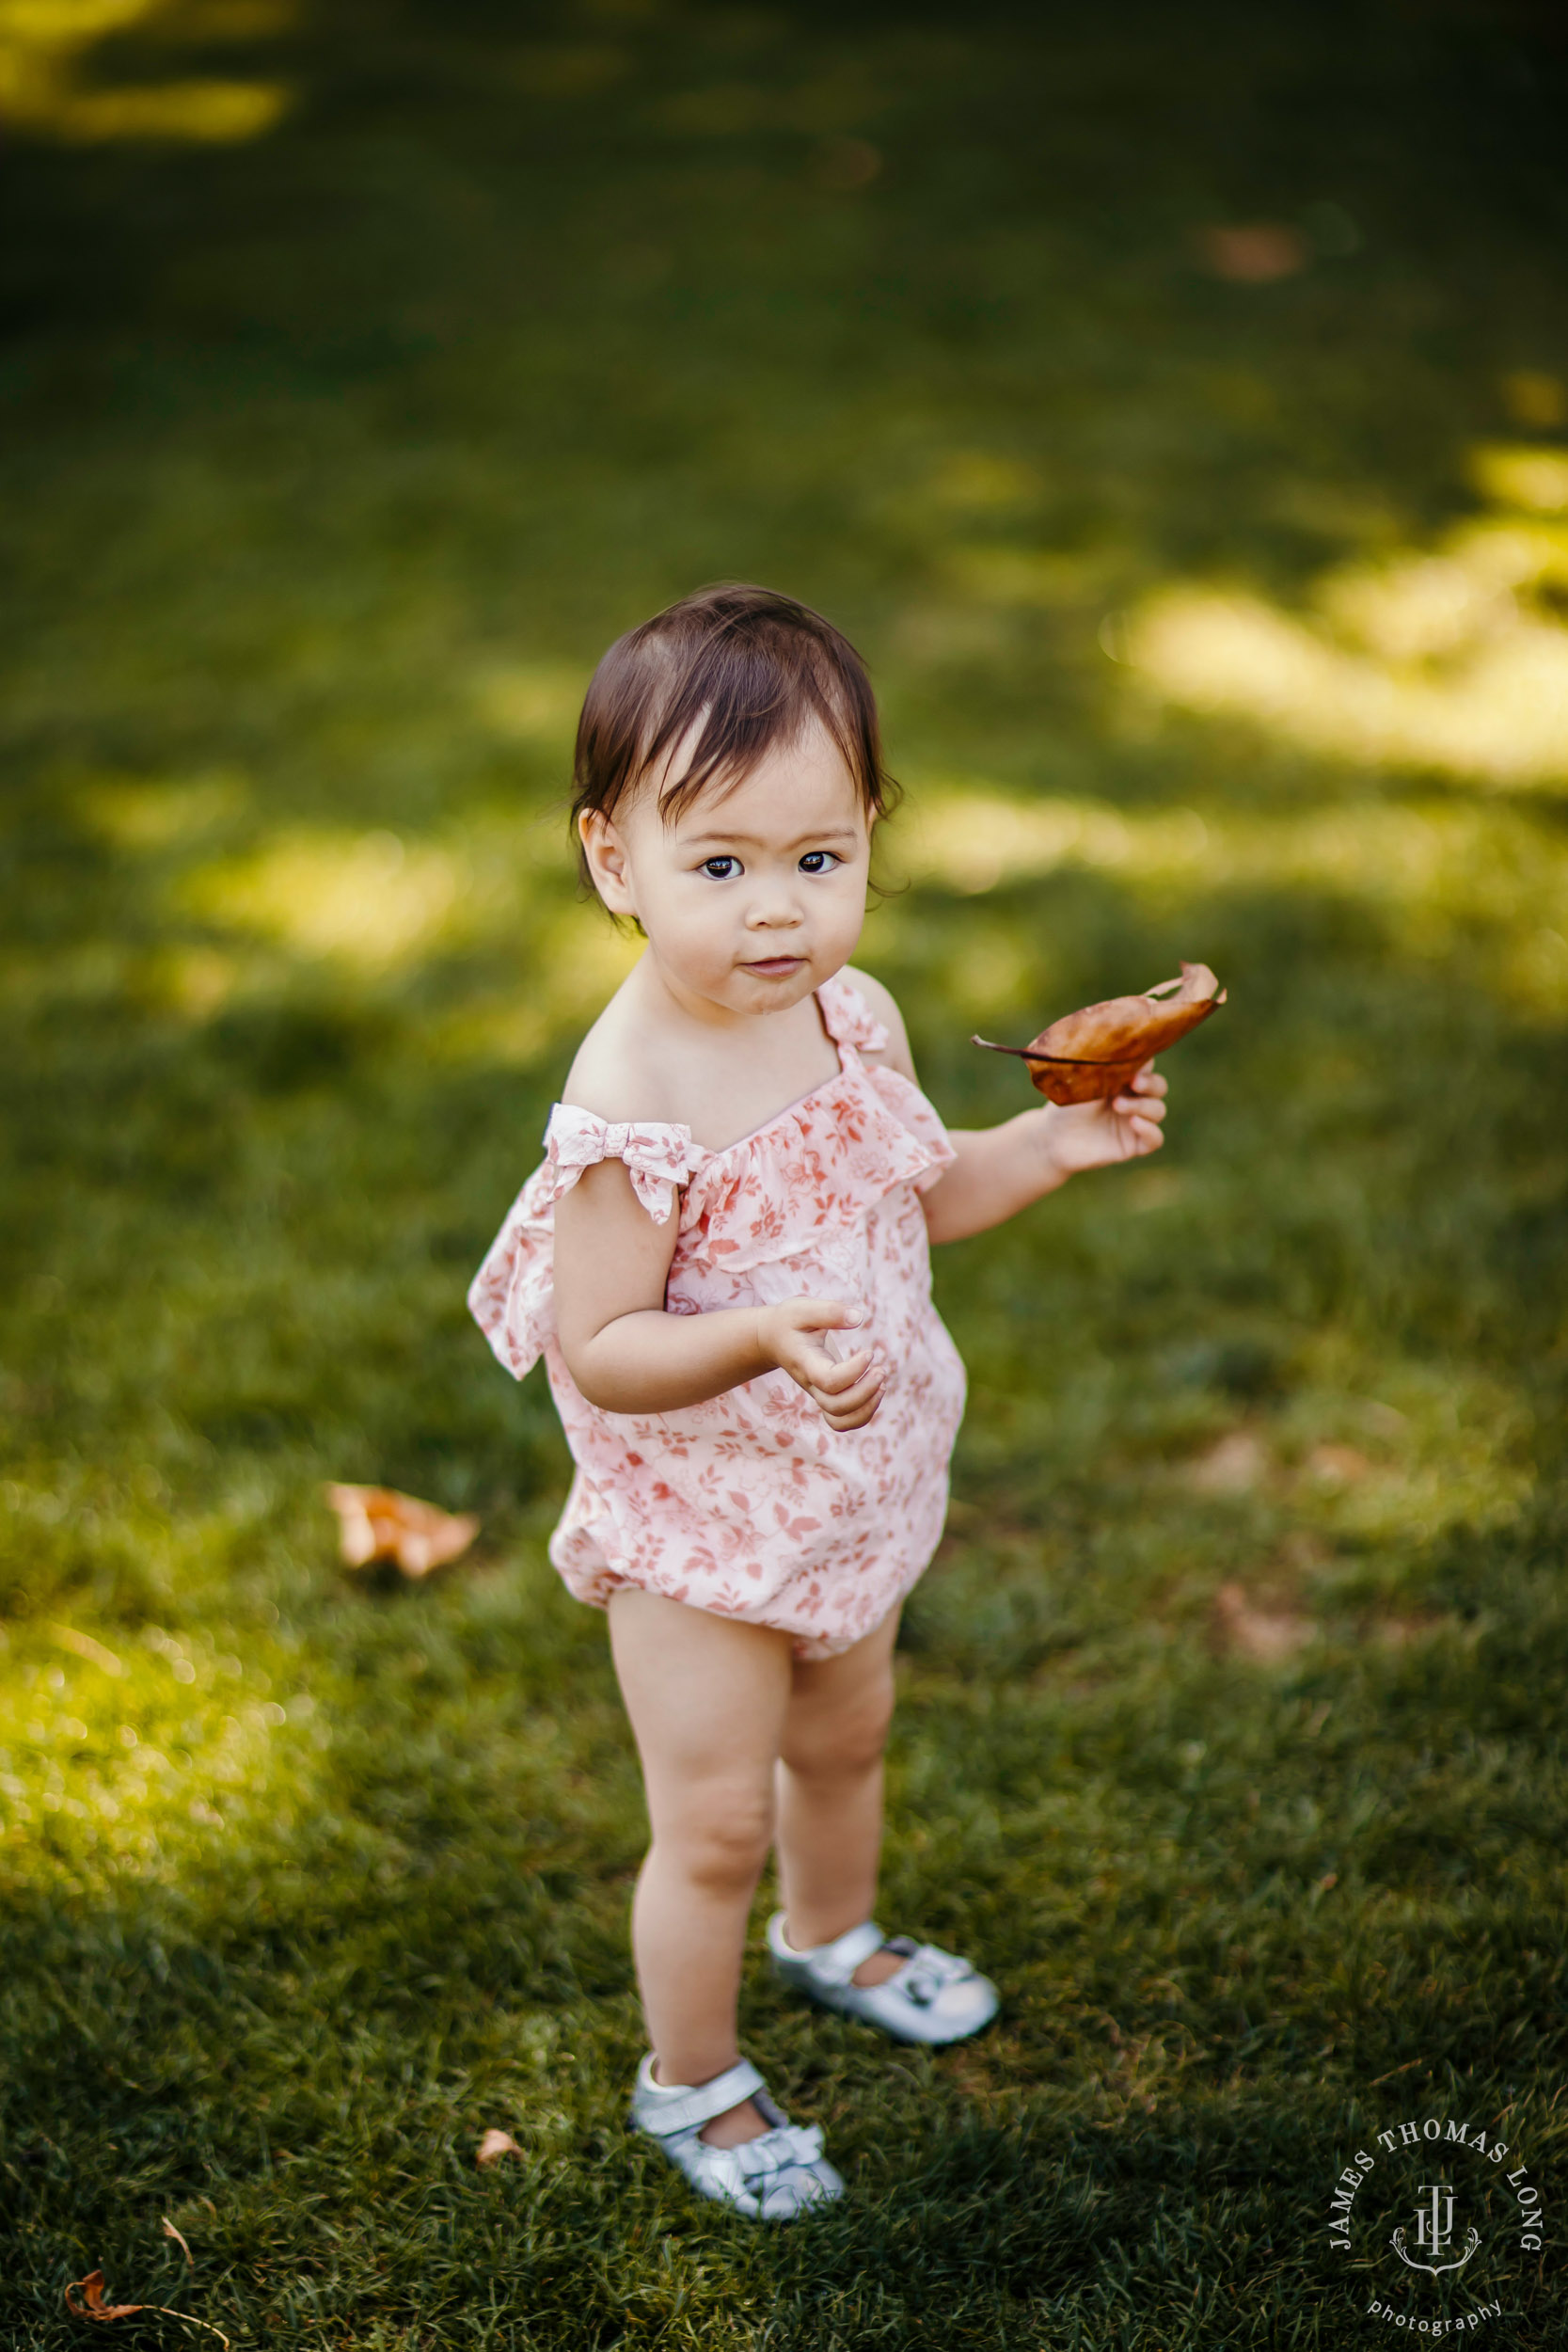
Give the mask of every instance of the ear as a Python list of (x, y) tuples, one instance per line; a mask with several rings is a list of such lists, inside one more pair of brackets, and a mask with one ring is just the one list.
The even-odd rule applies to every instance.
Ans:
[(638, 912), (631, 888), (629, 862), (623, 838), (611, 819), (597, 809), (583, 811), (578, 819), (578, 832), (593, 884), (609, 913), (635, 917)]

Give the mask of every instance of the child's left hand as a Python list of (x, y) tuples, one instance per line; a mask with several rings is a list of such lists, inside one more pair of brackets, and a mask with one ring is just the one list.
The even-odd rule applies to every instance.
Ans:
[(1152, 1059), (1140, 1069), (1123, 1091), (1114, 1098), (1069, 1105), (1050, 1105), (1044, 1113), (1046, 1148), (1055, 1168), (1065, 1176), (1146, 1155), (1162, 1147), (1167, 1081), (1156, 1073)]

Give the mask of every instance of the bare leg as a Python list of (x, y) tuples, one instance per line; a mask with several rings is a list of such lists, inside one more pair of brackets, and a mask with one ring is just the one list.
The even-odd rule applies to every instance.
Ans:
[[(791, 1641), (786, 1634), (715, 1615), (635, 1588), (613, 1594), (608, 1609), (615, 1666), (641, 1760), (652, 1836), (633, 1905), (633, 1950), (657, 2080), (671, 2084), (702, 2084), (736, 2062), (736, 2003), (749, 1910), (773, 1833), (775, 1766), (791, 1696)], [(752, 2138), (768, 2127), (749, 2099), (705, 2126), (702, 2138), (721, 2147)]]
[[(847, 1651), (828, 1660), (795, 1662), (777, 1776), (779, 1868), (788, 1942), (800, 1950), (829, 1942), (873, 1915), (882, 1826), (883, 1754), (894, 1701), (892, 1657), (897, 1624), (897, 1612)], [(896, 1954), (874, 1953), (854, 1974), (860, 1984), (882, 1982), (902, 1964)]]

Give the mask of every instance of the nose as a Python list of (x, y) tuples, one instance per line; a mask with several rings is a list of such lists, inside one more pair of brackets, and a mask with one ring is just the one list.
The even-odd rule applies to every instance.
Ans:
[(751, 901), (746, 917), (747, 927), (753, 930), (797, 929), (803, 919), (799, 896), (789, 877), (778, 876), (762, 879)]

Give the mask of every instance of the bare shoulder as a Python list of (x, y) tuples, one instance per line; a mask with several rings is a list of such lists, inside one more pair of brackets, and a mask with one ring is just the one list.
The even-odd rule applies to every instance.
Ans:
[(871, 1011), (889, 1032), (889, 1044), (873, 1057), (913, 1079), (914, 1070), (906, 1027), (895, 998), (883, 983), (858, 968), (846, 966), (842, 976), (865, 1000)]
[(680, 1124), (674, 1104), (674, 1091), (661, 1066), (662, 1058), (632, 1009), (619, 993), (598, 1017), (578, 1049), (562, 1087), (562, 1101), (612, 1123)]

